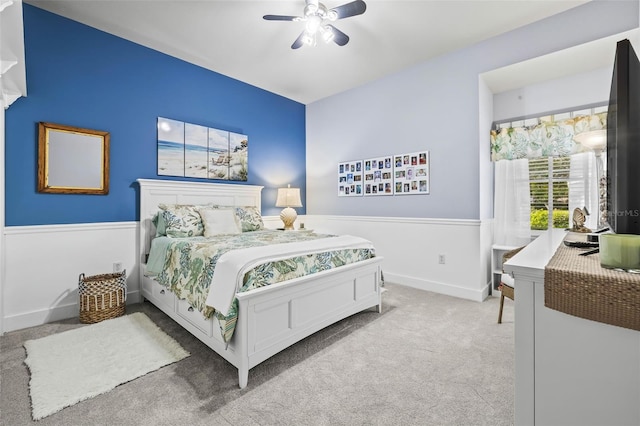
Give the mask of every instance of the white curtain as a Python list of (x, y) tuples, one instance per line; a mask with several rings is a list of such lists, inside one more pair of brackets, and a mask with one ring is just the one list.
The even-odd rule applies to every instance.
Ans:
[(571, 155), (570, 160), (569, 195), (569, 226), (573, 227), (573, 222), (572, 218), (574, 209), (586, 207), (589, 213), (586, 219), (585, 226), (594, 231), (598, 229), (599, 200), (597, 184), (597, 176), (596, 159), (593, 151)]
[(502, 160), (495, 162), (494, 221), (494, 244), (516, 247), (526, 245), (531, 241), (530, 216), (531, 205), (529, 183), (529, 168), (527, 159), (518, 159), (516, 160)]

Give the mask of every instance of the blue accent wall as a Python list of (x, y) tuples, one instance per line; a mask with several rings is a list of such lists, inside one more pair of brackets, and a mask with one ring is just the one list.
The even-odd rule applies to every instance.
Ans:
[[(263, 185), (263, 215), (277, 215), (281, 209), (274, 207), (278, 186), (300, 187), (305, 206), (305, 105), (48, 12), (27, 4), (23, 5), (28, 97), (17, 100), (6, 112), (5, 128), (6, 136), (6, 226), (110, 222), (139, 220), (139, 215), (135, 179), (140, 178), (207, 181), (203, 179), (191, 179), (157, 176), (156, 123), (159, 116), (249, 135), (248, 184)], [(37, 192), (37, 128), (40, 121), (106, 131), (110, 132), (110, 191), (108, 195), (41, 194)], [(305, 214), (305, 207), (297, 209), (299, 214)]]

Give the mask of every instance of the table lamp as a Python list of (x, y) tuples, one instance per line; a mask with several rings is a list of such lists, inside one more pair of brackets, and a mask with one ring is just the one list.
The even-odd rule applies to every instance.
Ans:
[(293, 225), (297, 217), (297, 212), (291, 207), (302, 207), (299, 188), (291, 188), (289, 184), (287, 188), (278, 188), (277, 198), (275, 207), (285, 207), (280, 214), (280, 219), (283, 221), (285, 230), (292, 230), (294, 229)]

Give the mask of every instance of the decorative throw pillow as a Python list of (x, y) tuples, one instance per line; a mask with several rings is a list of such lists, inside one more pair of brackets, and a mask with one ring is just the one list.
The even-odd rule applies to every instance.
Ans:
[(236, 207), (235, 212), (237, 217), (239, 221), (242, 232), (256, 231), (264, 229), (264, 225), (263, 220), (261, 214), (256, 207), (250, 206), (245, 207)]
[(236, 217), (232, 209), (216, 209), (205, 208), (198, 210), (204, 226), (204, 237), (212, 237), (217, 235), (240, 234), (241, 231), (236, 220)]
[(189, 237), (202, 236), (204, 233), (204, 228), (201, 217), (197, 210), (203, 206), (185, 205), (160, 205), (159, 207), (164, 209), (162, 214), (166, 229), (166, 235), (170, 237)]
[(158, 237), (162, 236), (166, 236), (166, 224), (162, 213), (164, 212), (162, 211), (158, 212), (152, 219), (152, 222), (156, 228), (156, 232), (155, 236)]

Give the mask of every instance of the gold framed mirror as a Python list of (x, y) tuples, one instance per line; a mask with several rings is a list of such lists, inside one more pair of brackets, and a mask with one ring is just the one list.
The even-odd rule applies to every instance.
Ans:
[(38, 192), (47, 193), (78, 194), (109, 194), (109, 132), (93, 130), (45, 122), (39, 122), (38, 151)]

